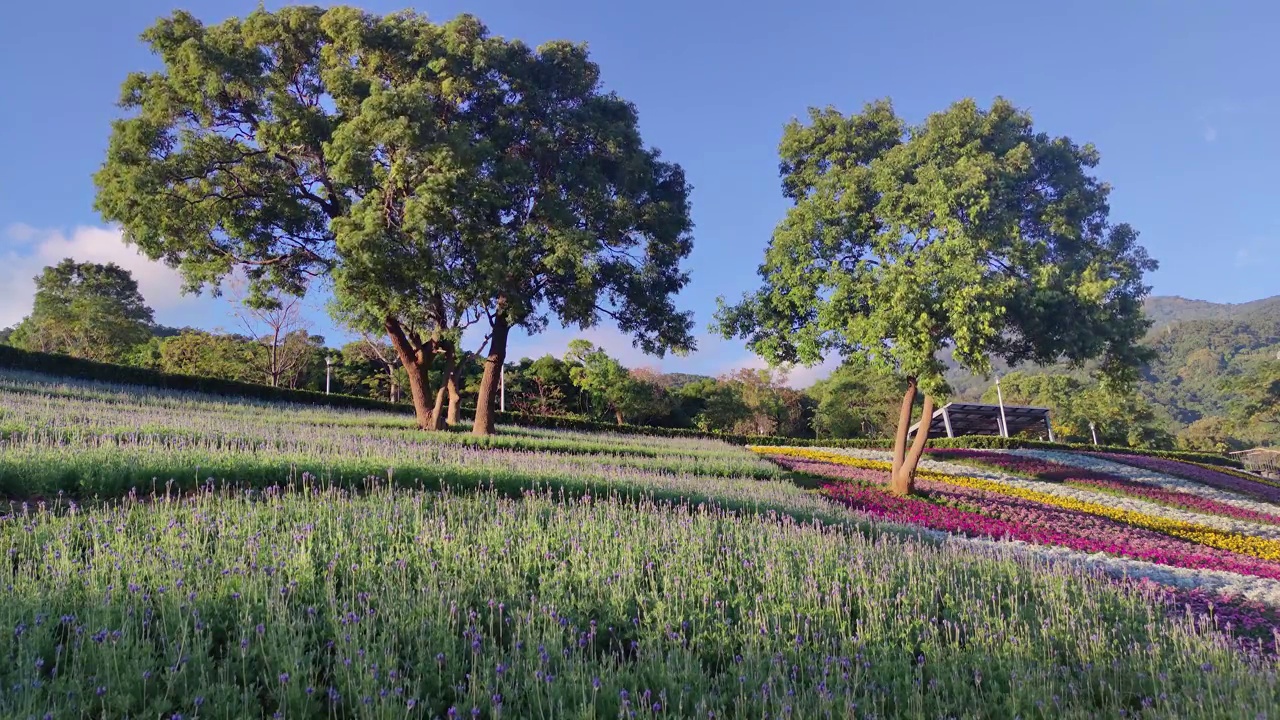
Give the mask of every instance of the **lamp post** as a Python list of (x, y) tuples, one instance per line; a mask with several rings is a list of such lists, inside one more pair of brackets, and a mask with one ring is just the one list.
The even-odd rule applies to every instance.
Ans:
[(333, 363), (333, 357), (326, 355), (325, 359), (326, 369), (326, 380), (325, 391), (326, 395), (330, 394), (331, 376), (331, 370)]
[(998, 375), (996, 375), (995, 380), (997, 390), (998, 400), (1000, 411), (1000, 416), (1001, 436), (1008, 438), (1008, 433), (1007, 420), (1003, 403), (1002, 391), (1000, 384), (1000, 379)]
[(500, 368), (500, 411), (505, 413), (505, 362)]
[(1096, 426), (1094, 422), (1090, 420), (1089, 426), (1091, 433), (1093, 444), (1096, 448), (1098, 445), (1098, 441), (1096, 433)]

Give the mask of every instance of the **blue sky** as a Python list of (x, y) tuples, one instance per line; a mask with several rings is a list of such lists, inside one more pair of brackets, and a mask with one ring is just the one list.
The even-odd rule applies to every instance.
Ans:
[[(1273, 29), (1280, 26), (1280, 6), (1265, 2), (1074, 2), (752, 3), (673, 1), (610, 3), (581, 0), (448, 0), (415, 7), (440, 21), (465, 11), (478, 15), (495, 33), (536, 43), (559, 38), (588, 42), (608, 86), (638, 105), (644, 139), (684, 166), (694, 188), (695, 249), (689, 264), (694, 280), (681, 297), (704, 331), (718, 295), (736, 296), (756, 285), (755, 270), (773, 227), (786, 210), (778, 186), (776, 148), (783, 123), (816, 104), (852, 111), (874, 98), (891, 97), (900, 114), (912, 122), (965, 96), (985, 103), (1000, 94), (1032, 112), (1039, 129), (1097, 144), (1103, 156), (1099, 175), (1113, 184), (1112, 218), (1133, 223), (1162, 268), (1150, 278), (1157, 293), (1236, 303), (1280, 292), (1280, 219), (1273, 210), (1280, 188), (1274, 168), (1280, 155), (1280, 88), (1274, 79)], [(0, 25), (0, 139), (0, 327), (14, 322), (30, 308), (30, 276), (65, 254), (92, 260), (116, 259), (134, 270), (161, 323), (231, 328), (225, 301), (179, 297), (171, 271), (134, 257), (92, 211), (92, 174), (102, 159), (120, 83), (127, 72), (157, 66), (136, 36), (174, 6), (171, 0), (13, 2)], [(705, 338), (700, 352), (689, 357), (650, 362), (604, 326), (588, 334), (632, 364), (715, 374), (753, 361), (740, 344)], [(180, 5), (210, 23), (253, 10), (254, 0), (187, 0)], [(577, 331), (552, 330), (540, 337), (513, 339), (512, 356), (560, 353)], [(338, 339), (317, 300), (312, 304), (316, 332)], [(405, 2), (359, 2), (375, 13), (404, 9)]]

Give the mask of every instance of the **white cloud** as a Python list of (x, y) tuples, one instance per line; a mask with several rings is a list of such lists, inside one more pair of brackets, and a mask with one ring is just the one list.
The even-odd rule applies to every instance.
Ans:
[(1210, 143), (1215, 142), (1218, 136), (1218, 132), (1216, 128), (1210, 125), (1206, 125), (1203, 134), (1205, 141)]
[(34, 278), (46, 267), (69, 257), (79, 262), (114, 263), (131, 272), (147, 304), (155, 310), (159, 323), (183, 315), (198, 301), (181, 293), (181, 279), (177, 271), (159, 262), (149, 260), (135, 248), (125, 244), (118, 230), (102, 227), (78, 226), (69, 233), (59, 229), (42, 229), (16, 223), (6, 228), (0, 240), (0, 328), (13, 325), (30, 312), (35, 290)]
[[(795, 389), (804, 389), (809, 387), (819, 380), (826, 378), (835, 369), (839, 366), (841, 361), (838, 357), (832, 356), (820, 363), (810, 367), (799, 365), (788, 368), (786, 385)], [(763, 369), (768, 367), (768, 363), (761, 357), (754, 355), (747, 355), (740, 358), (736, 361), (724, 365), (715, 374), (719, 376), (743, 368)]]

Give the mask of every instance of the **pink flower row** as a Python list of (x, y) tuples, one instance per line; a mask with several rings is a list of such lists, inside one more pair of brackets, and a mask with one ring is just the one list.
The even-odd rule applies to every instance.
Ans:
[(1199, 544), (1099, 516), (990, 492), (919, 479), (916, 487), (926, 493), (925, 498), (894, 496), (877, 487), (888, 484), (888, 472), (790, 457), (771, 458), (788, 469), (840, 480), (823, 486), (824, 494), (883, 519), (976, 537), (1008, 538), (1037, 544), (1059, 546), (1086, 552), (1099, 552), (1182, 568), (1220, 570), (1280, 580), (1280, 564)]
[(940, 450), (929, 453), (931, 457), (943, 460), (953, 460), (985, 466), (1047, 482), (1060, 482), (1069, 486), (1098, 490), (1128, 496), (1182, 509), (1265, 524), (1280, 525), (1280, 515), (1240, 507), (1190, 493), (1170, 489), (1102, 472), (1078, 468), (1059, 463), (1032, 458), (977, 450)]
[(1241, 493), (1267, 502), (1280, 503), (1280, 488), (1196, 465), (1162, 458), (1112, 453), (1085, 453), (1094, 457), (1202, 483), (1215, 488)]

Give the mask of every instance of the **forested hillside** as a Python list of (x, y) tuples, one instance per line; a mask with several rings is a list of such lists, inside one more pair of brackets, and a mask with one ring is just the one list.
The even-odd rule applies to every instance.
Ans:
[[(1181, 437), (1185, 443), (1206, 445), (1273, 444), (1278, 440), (1274, 414), (1275, 395), (1280, 391), (1280, 295), (1241, 304), (1221, 304), (1169, 296), (1158, 296), (1147, 299), (1144, 310), (1154, 323), (1144, 342), (1156, 352), (1156, 358), (1143, 369), (1136, 397), (1115, 404), (1148, 414), (1152, 422)], [(949, 376), (958, 399), (993, 397), (992, 381), (953, 369)], [(1075, 387), (1087, 387), (1088, 372), (1084, 370), (1020, 368), (1023, 375), (1064, 374), (1079, 382)], [(1015, 400), (1055, 404), (1054, 397), (1038, 397), (1039, 391), (1023, 398), (1022, 390), (1043, 385), (1023, 384), (1013, 391)], [(1011, 371), (1004, 365), (996, 369), (1003, 375)]]

